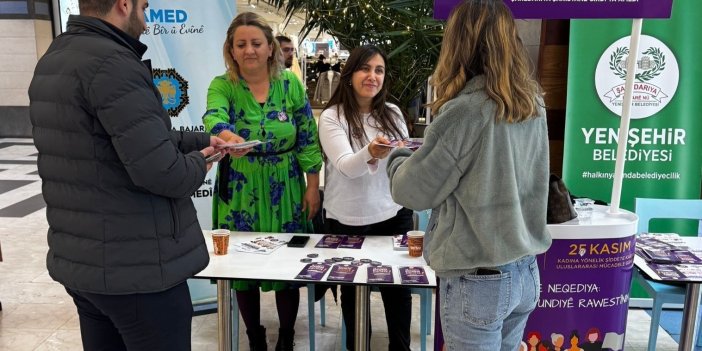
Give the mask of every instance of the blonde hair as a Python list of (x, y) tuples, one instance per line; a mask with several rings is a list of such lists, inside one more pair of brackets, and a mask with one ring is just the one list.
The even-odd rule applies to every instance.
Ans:
[(263, 32), (268, 44), (272, 46), (272, 57), (268, 57), (268, 66), (269, 78), (272, 80), (278, 78), (283, 69), (281, 64), (283, 58), (279, 43), (274, 37), (272, 29), (260, 15), (250, 12), (244, 12), (236, 16), (229, 26), (223, 48), (223, 54), (228, 77), (234, 82), (239, 81), (240, 70), (238, 65), (231, 54), (233, 47), (234, 34), (237, 28), (244, 26), (254, 26), (258, 28)]
[(510, 11), (501, 0), (465, 0), (452, 11), (445, 29), (444, 37), (437, 67), (430, 82), (436, 88), (437, 98), (430, 106), (435, 112), (447, 102), (457, 96), (469, 80), (478, 75), (485, 75), (487, 93), (497, 105), (496, 120), (511, 123), (517, 123), (534, 117), (537, 113), (537, 97), (542, 94), (538, 83), (532, 78), (525, 48), (518, 35), (515, 23)]

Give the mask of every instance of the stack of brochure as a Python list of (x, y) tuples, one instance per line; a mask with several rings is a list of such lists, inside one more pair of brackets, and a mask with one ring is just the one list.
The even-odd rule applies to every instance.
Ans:
[(651, 262), (661, 264), (674, 264), (681, 263), (681, 259), (676, 256), (675, 251), (671, 250), (664, 250), (644, 249), (640, 249), (640, 256), (646, 260), (647, 262)]
[(328, 234), (323, 236), (315, 246), (315, 248), (326, 248), (335, 249), (339, 248), (354, 249), (361, 249), (364, 242), (365, 238), (364, 236), (356, 235), (334, 235)]
[(687, 281), (697, 281), (702, 280), (702, 251), (690, 248), (685, 245), (685, 241), (677, 234), (645, 233), (637, 237), (636, 250), (636, 254), (647, 262), (647, 266), (653, 270), (660, 277), (666, 280)]
[(267, 236), (263, 237), (258, 237), (252, 240), (240, 243), (235, 243), (231, 245), (236, 251), (243, 252), (262, 254), (269, 254), (287, 243), (287, 241), (279, 239), (274, 236)]

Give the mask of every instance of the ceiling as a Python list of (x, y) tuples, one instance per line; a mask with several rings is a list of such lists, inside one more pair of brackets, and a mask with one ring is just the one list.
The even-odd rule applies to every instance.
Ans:
[(278, 10), (273, 6), (269, 5), (267, 1), (263, 0), (237, 0), (237, 12), (239, 13), (248, 11), (256, 13), (262, 16), (274, 30), (275, 34), (298, 35), (302, 26), (304, 23), (304, 14), (296, 14), (291, 20), (285, 28), (285, 9)]

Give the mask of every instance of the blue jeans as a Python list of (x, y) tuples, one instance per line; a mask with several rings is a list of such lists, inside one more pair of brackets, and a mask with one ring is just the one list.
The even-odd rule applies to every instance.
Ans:
[(518, 349), (529, 314), (535, 309), (539, 296), (539, 287), (540, 281), (537, 263), (534, 256), (527, 256), (502, 266), (485, 269), (473, 269), (460, 276), (440, 277), (440, 312), (446, 350), (451, 351), (467, 350), (476, 351), (514, 351)]

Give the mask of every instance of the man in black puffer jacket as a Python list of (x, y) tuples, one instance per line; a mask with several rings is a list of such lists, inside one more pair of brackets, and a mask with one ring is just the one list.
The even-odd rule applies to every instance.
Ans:
[(81, 16), (71, 16), (68, 21), (68, 31), (56, 38), (38, 63), (29, 89), (31, 118), (35, 145), (39, 151), (38, 168), (42, 181), (49, 225), (47, 267), (52, 278), (65, 286), (78, 308), (83, 345), (86, 350), (190, 350), (192, 308), (186, 280), (207, 266), (208, 254), (191, 196), (201, 185), (210, 166), (205, 159), (224, 141), (206, 134), (171, 131), (170, 121), (152, 81), (150, 67), (140, 60), (147, 47), (137, 40), (145, 28), (144, 13), (147, 0), (79, 0)]

